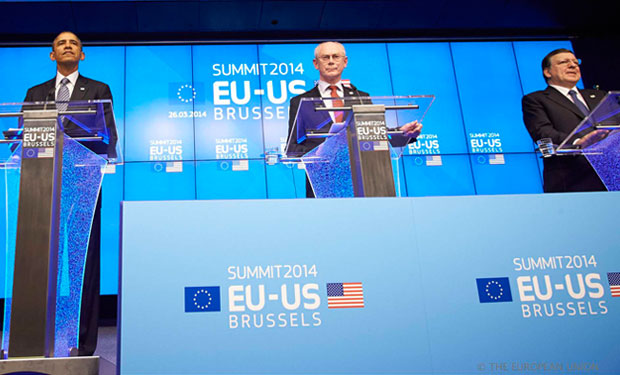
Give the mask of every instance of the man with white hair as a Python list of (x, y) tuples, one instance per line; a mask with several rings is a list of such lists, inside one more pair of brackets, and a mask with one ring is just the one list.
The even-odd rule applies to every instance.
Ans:
[[(333, 107), (332, 102), (343, 102), (346, 97), (369, 97), (368, 93), (359, 90), (353, 85), (347, 82), (343, 83), (342, 74), (348, 63), (345, 48), (340, 42), (327, 41), (320, 44), (315, 48), (313, 64), (315, 69), (319, 71), (320, 79), (317, 85), (307, 92), (291, 98), (289, 112), (289, 126), (288, 155), (294, 154), (298, 155), (307, 153), (322, 143), (324, 139), (313, 138), (298, 142), (293, 134), (297, 133), (295, 120), (299, 107), (302, 98), (336, 98), (325, 101), (325, 107)], [(404, 142), (405, 144), (414, 141), (421, 131), (423, 125), (415, 121), (398, 128), (410, 140)], [(324, 127), (328, 128), (334, 122), (341, 122), (343, 113), (330, 111), (331, 122)], [(314, 197), (311, 185), (307, 179), (306, 187), (307, 197)]]

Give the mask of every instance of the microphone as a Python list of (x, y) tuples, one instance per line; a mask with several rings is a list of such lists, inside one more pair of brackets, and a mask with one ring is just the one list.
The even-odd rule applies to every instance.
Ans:
[(47, 105), (49, 101), (50, 95), (55, 101), (55, 90), (56, 88), (55, 83), (54, 85), (47, 93), (45, 99), (43, 111), (47, 109)]

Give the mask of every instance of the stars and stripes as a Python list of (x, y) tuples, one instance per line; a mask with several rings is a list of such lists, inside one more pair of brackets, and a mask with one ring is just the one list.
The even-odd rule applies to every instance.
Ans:
[(442, 166), (442, 159), (440, 155), (432, 155), (430, 156), (426, 156), (426, 165), (429, 166)]
[(354, 282), (352, 283), (327, 283), (328, 308), (363, 308), (364, 304), (363, 287), (361, 282)]
[(620, 272), (610, 272), (612, 273), (607, 273), (609, 285), (610, 285), (610, 289), (612, 297), (620, 297)]
[(489, 164), (492, 165), (501, 165), (505, 164), (505, 159), (503, 154), (493, 154), (489, 155)]

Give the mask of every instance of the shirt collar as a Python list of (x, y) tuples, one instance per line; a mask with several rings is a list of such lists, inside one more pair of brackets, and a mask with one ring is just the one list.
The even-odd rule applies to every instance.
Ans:
[[(322, 80), (319, 80), (318, 85), (319, 90), (322, 95), (328, 94), (332, 94), (329, 88), (332, 84), (326, 82)], [(338, 92), (341, 97), (343, 93), (344, 92), (342, 82), (340, 81), (335, 84), (338, 88)]]
[(575, 90), (578, 94), (579, 92), (579, 90), (575, 86), (571, 88), (567, 88), (562, 86), (556, 85), (549, 85), (557, 90), (562, 94), (568, 97), (569, 95), (569, 91), (571, 90)]
[(76, 71), (65, 77), (61, 73), (57, 72), (56, 81), (56, 87), (58, 87), (60, 85), (63, 78), (68, 78), (72, 86), (75, 86), (77, 79), (79, 75), (79, 73), (76, 69)]

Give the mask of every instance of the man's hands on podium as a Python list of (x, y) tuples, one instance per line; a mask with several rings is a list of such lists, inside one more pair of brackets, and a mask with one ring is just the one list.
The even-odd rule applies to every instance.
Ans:
[(584, 149), (602, 140), (608, 135), (610, 131), (604, 129), (600, 129), (591, 132), (584, 136), (578, 139), (573, 144), (580, 147), (578, 148)]
[(404, 136), (411, 138), (416, 138), (420, 135), (423, 125), (416, 120), (411, 122), (410, 122), (400, 127), (398, 130), (402, 131)]

